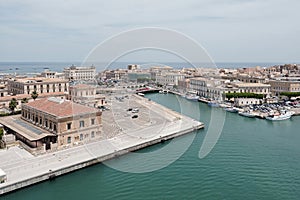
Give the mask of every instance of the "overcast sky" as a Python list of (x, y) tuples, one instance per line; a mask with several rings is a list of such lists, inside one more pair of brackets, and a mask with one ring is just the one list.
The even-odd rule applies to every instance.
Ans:
[[(135, 28), (148, 27), (159, 27), (173, 29), (194, 38), (198, 42), (206, 49), (215, 62), (300, 62), (300, 21), (300, 0), (174, 0), (170, 1), (154, 0), (54, 0), (0, 0), (0, 61), (82, 61), (95, 46), (110, 37), (121, 32)], [(139, 55), (136, 59), (142, 59), (144, 55)], [(164, 60), (165, 56), (158, 58)], [(135, 59), (134, 55), (129, 59)]]

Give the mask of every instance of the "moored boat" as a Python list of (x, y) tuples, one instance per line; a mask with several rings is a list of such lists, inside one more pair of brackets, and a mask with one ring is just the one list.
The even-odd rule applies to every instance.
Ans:
[(246, 110), (248, 111), (242, 111), (238, 112), (239, 115), (251, 118), (257, 117), (256, 116), (252, 111)]
[(234, 107), (227, 107), (229, 108), (224, 108), (224, 110), (229, 112), (236, 113), (238, 112), (238, 109)]
[(184, 97), (188, 100), (194, 101), (198, 101), (199, 97), (200, 96), (194, 95), (187, 95)]
[(213, 107), (219, 107), (220, 106), (219, 103), (213, 101), (209, 101), (211, 102), (208, 102), (208, 106)]
[(291, 111), (284, 111), (283, 113), (277, 114), (272, 114), (268, 116), (266, 116), (266, 118), (267, 120), (276, 121), (286, 120), (291, 118), (291, 116), (295, 113)]

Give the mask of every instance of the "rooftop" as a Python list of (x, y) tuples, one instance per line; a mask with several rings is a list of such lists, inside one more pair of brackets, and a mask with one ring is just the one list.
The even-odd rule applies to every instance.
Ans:
[(70, 88), (79, 89), (86, 89), (93, 88), (97, 87), (93, 85), (81, 84), (76, 84), (78, 85), (74, 85), (70, 86)]
[(24, 106), (39, 110), (48, 113), (57, 117), (66, 117), (70, 116), (87, 114), (92, 113), (100, 112), (98, 109), (78, 104), (71, 101), (65, 100), (58, 98), (50, 97), (52, 98), (46, 98), (37, 100), (30, 102), (25, 105)]
[(269, 84), (257, 83), (250, 83), (240, 82), (237, 82), (233, 83), (233, 84), (239, 87), (270, 87), (270, 86)]
[(52, 78), (36, 77), (31, 78), (33, 77), (29, 78), (25, 78), (17, 79), (13, 80), (16, 82), (26, 83), (24, 84), (29, 83), (47, 83), (62, 82), (68, 82), (68, 80), (59, 78)]

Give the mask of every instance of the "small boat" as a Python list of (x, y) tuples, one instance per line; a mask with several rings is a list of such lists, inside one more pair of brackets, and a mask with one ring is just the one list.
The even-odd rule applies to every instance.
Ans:
[(266, 118), (267, 120), (276, 121), (286, 120), (291, 118), (291, 116), (295, 113), (291, 111), (285, 111), (279, 114), (272, 114), (268, 116), (266, 116)]
[(253, 118), (257, 116), (252, 112), (248, 110), (246, 111), (242, 111), (238, 112), (239, 115), (251, 118)]
[(208, 102), (208, 106), (213, 107), (219, 107), (220, 106), (219, 103), (211, 101), (212, 102)]
[(136, 94), (143, 97), (146, 96), (142, 93), (138, 93)]
[(234, 107), (227, 107), (229, 108), (224, 108), (224, 110), (232, 113), (237, 113), (238, 111), (239, 110)]
[(169, 92), (166, 90), (160, 90), (159, 93), (166, 94)]
[(194, 101), (198, 101), (199, 97), (200, 96), (194, 95), (187, 95), (184, 97), (188, 100)]

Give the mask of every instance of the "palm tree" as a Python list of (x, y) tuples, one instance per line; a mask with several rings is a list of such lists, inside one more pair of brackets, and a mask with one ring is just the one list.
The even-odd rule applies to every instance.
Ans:
[(22, 99), (21, 102), (22, 103), (28, 103), (28, 99), (26, 97)]
[(14, 112), (14, 111), (17, 106), (17, 100), (14, 98), (13, 97), (9, 104), (9, 107), (12, 112), (13, 114)]
[(31, 94), (32, 99), (34, 99), (34, 100), (38, 97), (38, 93), (34, 90)]

